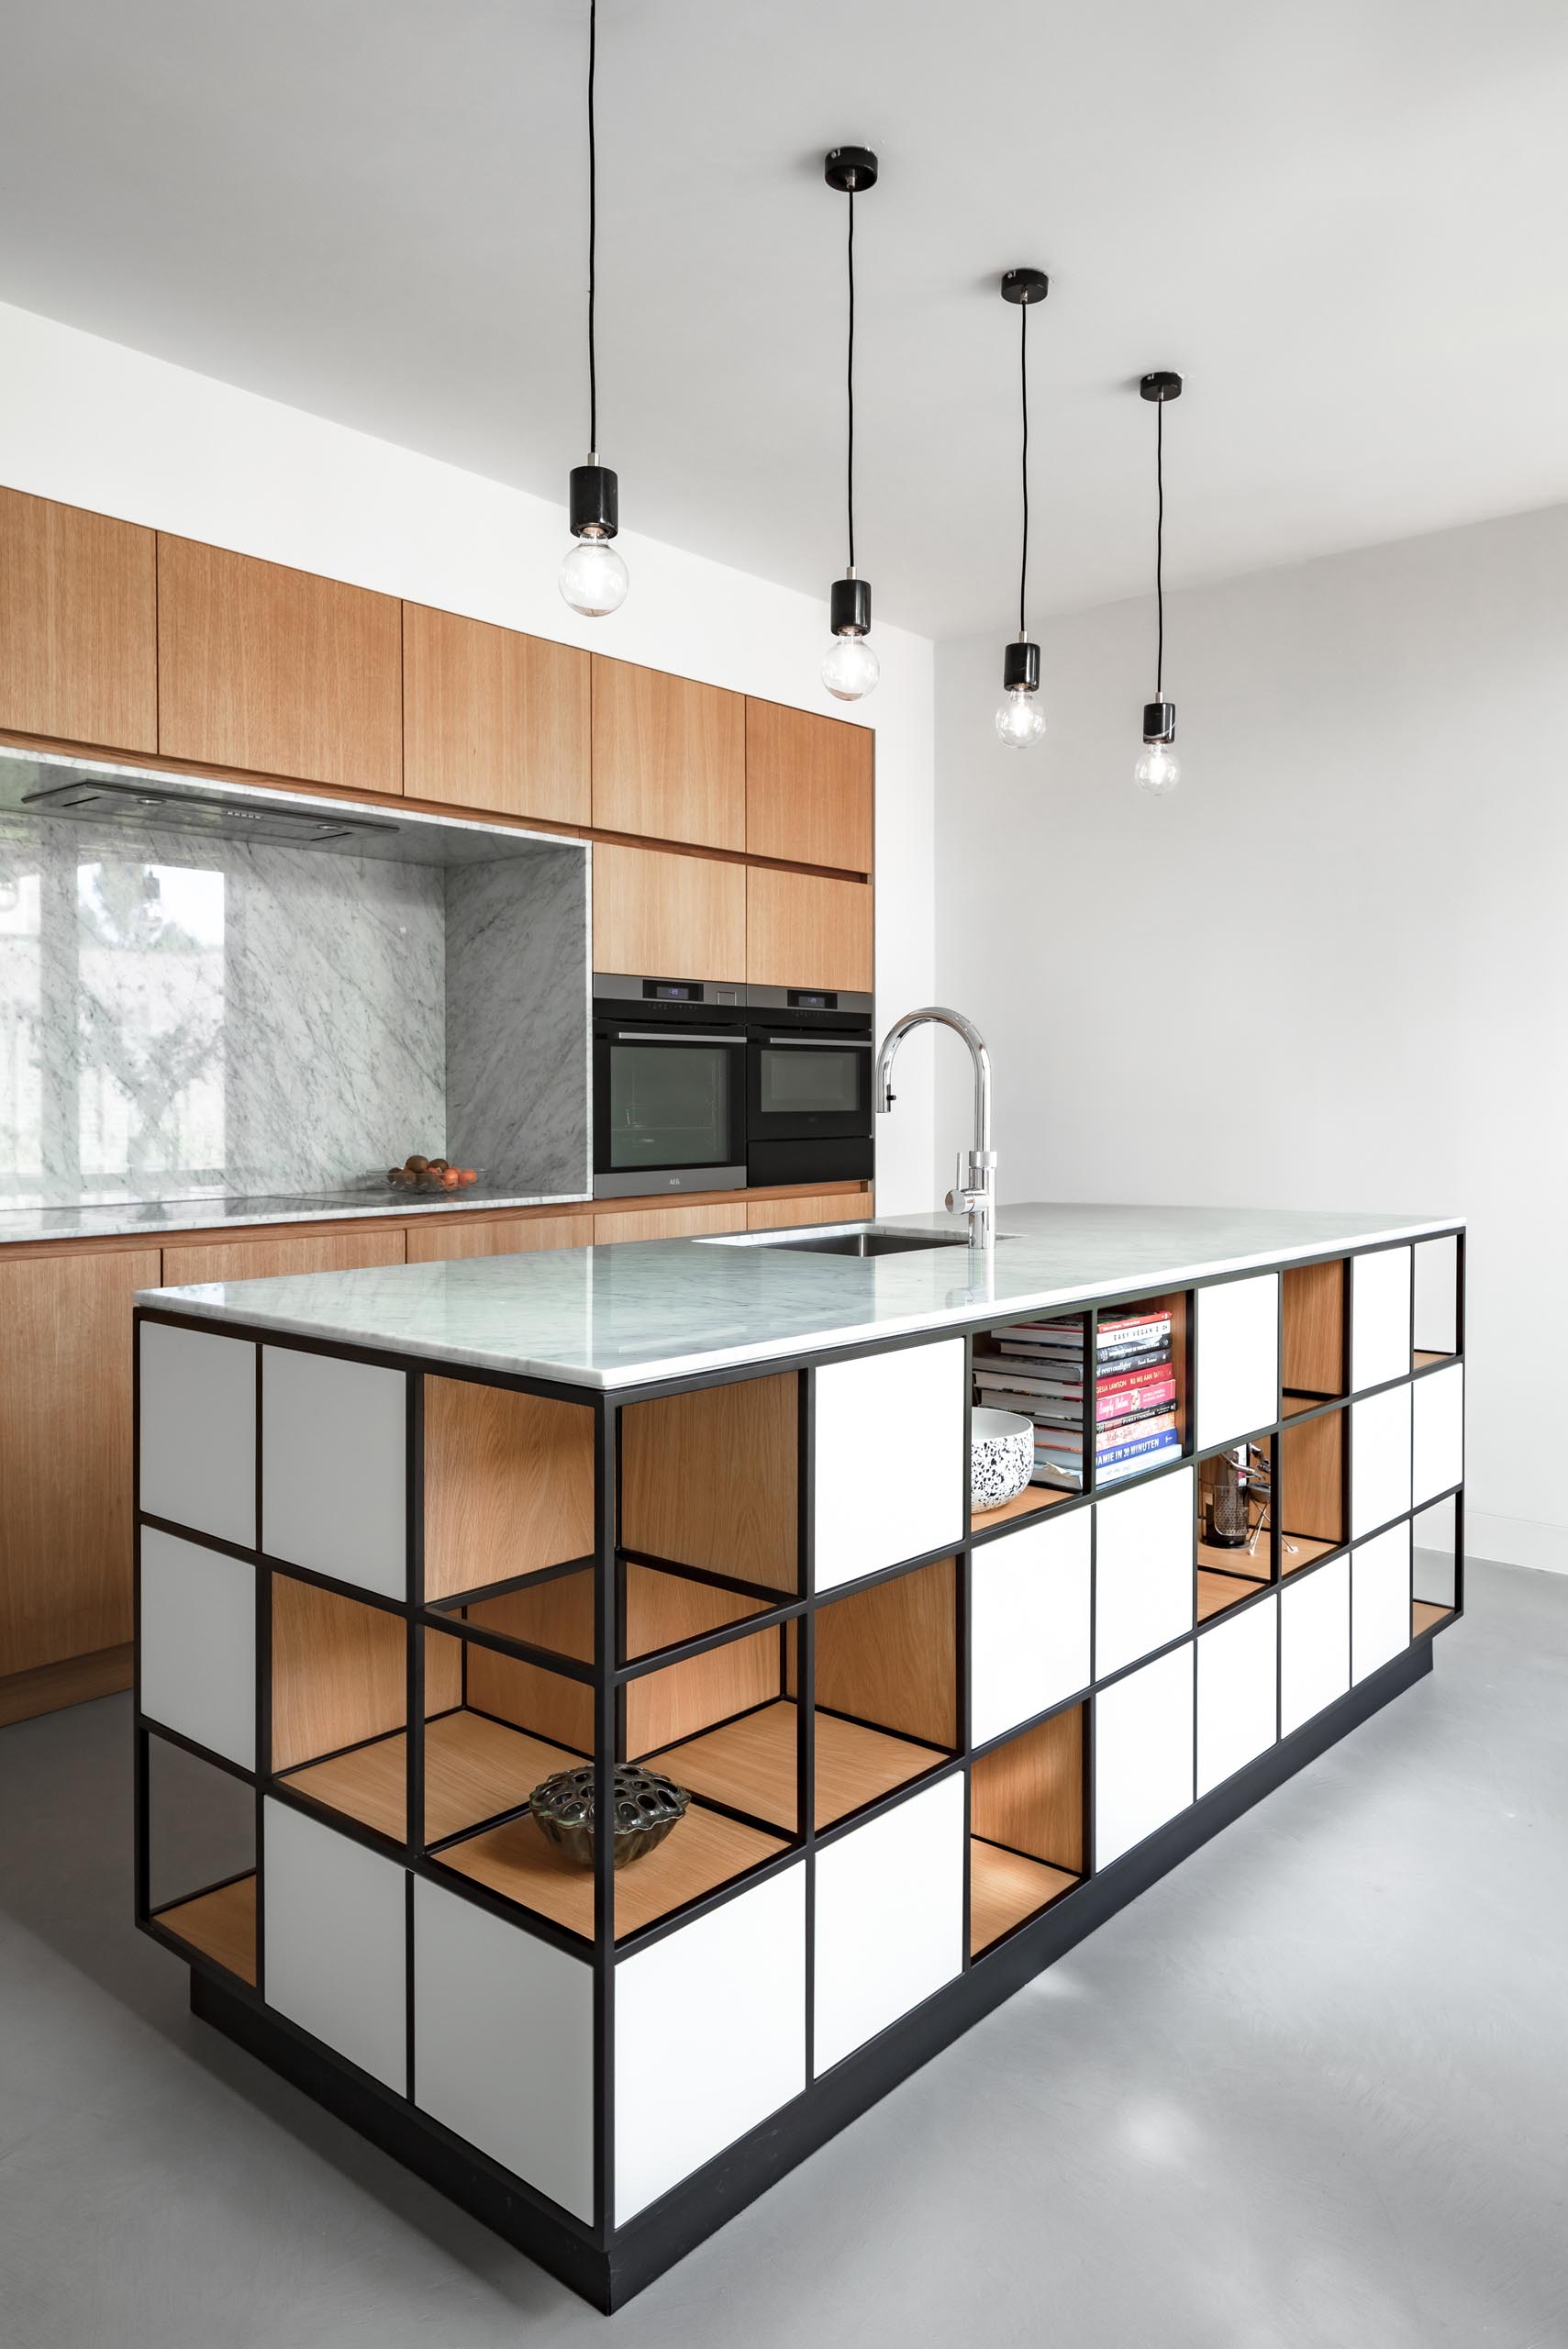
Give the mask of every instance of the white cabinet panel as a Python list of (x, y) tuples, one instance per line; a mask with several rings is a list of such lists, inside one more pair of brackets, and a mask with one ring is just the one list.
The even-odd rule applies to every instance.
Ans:
[(1199, 1634), (1197, 1642), (1197, 1795), (1206, 1794), (1277, 1742), (1277, 1599), (1273, 1596)]
[(415, 2102), (446, 2126), (587, 2223), (594, 2218), (593, 1967), (425, 1879), (415, 1879)]
[(1463, 1481), (1463, 1366), (1457, 1364), (1418, 1379), (1412, 1386), (1413, 1439), (1413, 1503), (1418, 1507)]
[(1191, 1803), (1194, 1794), (1194, 1642), (1190, 1642), (1102, 1691), (1095, 1699), (1095, 1866), (1101, 1867), (1123, 1854)]
[(405, 1872), (401, 1866), (290, 1807), (270, 1799), (264, 1804), (262, 1856), (264, 1996), (270, 2004), (328, 2046), (400, 2093), (405, 2091), (406, 2065)]
[(1063, 1518), (1035, 1520), (973, 1553), (970, 1645), (973, 1742), (980, 1745), (1088, 1685), (1090, 1675), (1090, 1511), (1081, 1508)]
[(1195, 1601), (1195, 1471), (1189, 1466), (1147, 1482), (1096, 1504), (1095, 1675), (1098, 1680), (1193, 1628)]
[(815, 2065), (823, 2073), (960, 1973), (963, 1958), (963, 1856), (964, 1789), (957, 1773), (819, 1851), (817, 1860), (815, 1965)]
[(140, 1531), (140, 1683), (143, 1712), (242, 1767), (253, 1768), (255, 1757), (255, 1659), (256, 1569), (242, 1561), (145, 1527)]
[(1281, 1595), (1281, 1733), (1287, 1735), (1347, 1690), (1350, 1684), (1350, 1588), (1348, 1558), (1342, 1556), (1288, 1583)]
[(256, 1349), (253, 1342), (146, 1322), (140, 1331), (139, 1466), (142, 1510), (250, 1549), (255, 1542), (255, 1488)]
[(1411, 1364), (1412, 1257), (1410, 1246), (1401, 1246), (1353, 1257), (1351, 1264), (1351, 1387), (1355, 1393), (1408, 1375)]
[(1279, 1280), (1273, 1273), (1199, 1289), (1196, 1297), (1196, 1446), (1202, 1452), (1275, 1421), (1279, 1415)]
[(406, 1378), (402, 1372), (271, 1345), (263, 1347), (262, 1488), (262, 1546), (269, 1554), (396, 1599), (405, 1597), (406, 1582)]
[(1405, 1650), (1411, 1638), (1411, 1528), (1407, 1521), (1392, 1527), (1351, 1553), (1351, 1680), (1356, 1683)]
[(1408, 1382), (1370, 1398), (1355, 1402), (1351, 1407), (1351, 1534), (1356, 1540), (1411, 1508), (1412, 1420), (1411, 1387)]
[(828, 1365), (815, 1373), (816, 1586), (821, 1590), (962, 1539), (967, 1477), (963, 1452), (964, 1398), (962, 1341), (950, 1340)]
[(617, 1965), (615, 1976), (615, 2221), (620, 2225), (806, 2088), (805, 1973), (806, 1965), (805, 1866), (802, 1862)]

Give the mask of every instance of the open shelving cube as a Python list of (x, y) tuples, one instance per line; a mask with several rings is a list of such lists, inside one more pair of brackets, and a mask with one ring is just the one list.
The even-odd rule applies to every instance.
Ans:
[(257, 1887), (254, 1789), (248, 1777), (229, 1771), (156, 1733), (149, 1739), (148, 1772), (147, 1855), (150, 1920), (159, 1931), (249, 1985), (255, 1983)]
[(1347, 1291), (1349, 1277), (1348, 1260), (1338, 1258), (1320, 1263), (1284, 1268), (1282, 1274), (1282, 1344), (1281, 1375), (1284, 1416), (1289, 1416), (1345, 1395), (1349, 1390)]
[(1342, 1545), (1348, 1537), (1347, 1464), (1346, 1438), (1349, 1407), (1337, 1407), (1283, 1426), (1277, 1445), (1277, 1516), (1281, 1577), (1286, 1577)]
[[(1200, 1623), (1249, 1598), (1269, 1584), (1277, 1573), (1277, 1538), (1273, 1502), (1277, 1481), (1278, 1437), (1226, 1448), (1198, 1460), (1196, 1482), (1196, 1619)], [(1247, 1463), (1243, 1470), (1235, 1456), (1244, 1450)]]
[(1081, 1701), (976, 1754), (971, 1767), (969, 1871), (970, 1875), (969, 1949), (976, 1957), (1077, 1886), (1087, 1868), (1086, 1752), (1088, 1707)]

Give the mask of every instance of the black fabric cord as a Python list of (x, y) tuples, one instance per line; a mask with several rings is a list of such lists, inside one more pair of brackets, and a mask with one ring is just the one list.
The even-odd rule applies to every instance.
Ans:
[(847, 254), (849, 305), (848, 319), (847, 388), (848, 430), (847, 439), (847, 484), (848, 559), (851, 572), (855, 568), (854, 500), (854, 379), (855, 284), (854, 273), (854, 192), (851, 186), (848, 197), (849, 209)]
[(587, 92), (589, 173), (588, 307), (587, 315), (590, 409), (589, 449), (596, 454), (598, 450), (595, 326), (596, 265), (596, 146), (595, 95), (596, 55), (596, 0), (590, 0), (590, 34)]

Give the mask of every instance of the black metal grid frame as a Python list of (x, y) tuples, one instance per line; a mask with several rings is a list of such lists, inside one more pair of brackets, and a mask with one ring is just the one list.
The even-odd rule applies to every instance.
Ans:
[[(563, 1401), (594, 1414), (595, 1552), (480, 1590), (428, 1603), (423, 1594), (423, 1379), (421, 1358), (155, 1308), (139, 1308), (135, 1319), (232, 1336), (256, 1345), (257, 1527), (253, 1550), (141, 1514), (139, 1491), (139, 1345), (136, 1349), (136, 1923), (193, 1965), (193, 2003), (205, 2002), (221, 2027), (239, 2029), (232, 2008), (245, 2016), (242, 2034), (271, 2062), (279, 2063), (281, 2034), (338, 2084), (351, 2080), (380, 2107), (393, 2095), (265, 2005), (263, 1802), (291, 1802), (384, 1854), (400, 1858), (406, 1870), (406, 2094), (391, 2099), (428, 2154), (401, 2154), (428, 2174), (434, 2161), (449, 2191), (459, 2173), (503, 2186), (509, 2221), (491, 2221), (603, 2307), (624, 2294), (615, 2278), (635, 2275), (634, 2290), (973, 2020), (1333, 1738), (1429, 1667), (1433, 1635), (1463, 1613), (1463, 1488), (1430, 1497), (1400, 1515), (1413, 1518), (1445, 1498), (1454, 1498), (1455, 1606), (1386, 1666), (1102, 1870), (1094, 1849), (1095, 1710), (1099, 1692), (1185, 1643), (1193, 1644), (1237, 1609), (1195, 1620), (1196, 1514), (1193, 1520), (1194, 1624), (1166, 1643), (1101, 1679), (1095, 1676), (1095, 1498), (1179, 1471), (1203, 1458), (1191, 1449), (1196, 1422), (1196, 1290), (1290, 1265), (1248, 1267), (1186, 1286), (1186, 1420), (1182, 1451), (1096, 1495), (1092, 1441), (1085, 1442), (1084, 1489), (1034, 1513), (993, 1526), (973, 1526), (963, 1491), (959, 1541), (817, 1593), (813, 1557), (816, 1368), (826, 1364), (962, 1337), (964, 1344), (964, 1437), (973, 1394), (970, 1356), (975, 1335), (1006, 1325), (993, 1311), (957, 1331), (952, 1327), (606, 1390), (430, 1360), (431, 1374)], [(477, 1639), (593, 1687), (599, 1815), (607, 1815), (613, 1760), (625, 1747), (625, 1688), (637, 1677), (774, 1624), (796, 1624), (797, 1831), (783, 1850), (617, 1942), (608, 1838), (596, 1866), (593, 1943), (441, 1865), (440, 1853), (496, 1821), (479, 1821), (430, 1847), (423, 1835), (424, 1647), (428, 1629)], [(744, 2140), (619, 2231), (613, 2225), (614, 1965), (787, 1866), (803, 1865), (806, 1928), (806, 2090), (768, 2124), (765, 2138), (797, 2146), (761, 2160), (754, 2180), (738, 2154)], [(594, 1972), (595, 2217), (591, 2226), (450, 2135), (415, 2105), (413, 1877), (422, 1876), (588, 1964)], [(745, 1591), (749, 1586), (617, 1546), (620, 1416), (628, 1407), (683, 1393), (793, 1370), (798, 1375), (797, 1541), (801, 1580), (794, 1598), (754, 1587), (759, 1611), (718, 1631), (635, 1659), (626, 1657), (623, 1567), (630, 1560)], [(917, 2011), (819, 2076), (813, 2043), (816, 1851), (953, 1774), (963, 1780), (963, 1957), (960, 1973)], [(264, 1343), (333, 1355), (403, 1372), (408, 1380), (407, 1586), (402, 1602), (300, 1567), (266, 1553), (261, 1521), (261, 1348)], [(276, 1574), (295, 1575), (402, 1617), (407, 1623), (407, 1831), (402, 1845), (353, 1818), (313, 1800), (271, 1774), (270, 1587)], [(817, 1831), (814, 1802), (815, 1619), (819, 1608), (942, 1558), (955, 1561), (955, 1749), (927, 1771)], [(150, 1719), (141, 1710), (139, 1529), (144, 1523), (253, 1564), (256, 1573), (256, 1768), (246, 1772)], [(1029, 1524), (1090, 1508), (1090, 1683), (976, 1748), (972, 1742), (969, 1697), (970, 1561), (973, 1551)], [(1074, 1706), (1084, 1709), (1084, 1872), (1074, 1885), (1021, 1920), (972, 1960), (969, 1952), (970, 1769), (976, 1752), (986, 1753)], [(257, 1982), (245, 1984), (159, 1922), (149, 1903), (148, 1758), (150, 1739), (181, 1744), (255, 1785), (257, 1857)], [(462, 1622), (459, 1609), (506, 1591), (589, 1567), (595, 1575), (595, 1661), (592, 1667)], [(1275, 1491), (1282, 1433), (1302, 1418), (1346, 1410), (1342, 1501), (1349, 1535), (1350, 1257), (1373, 1251), (1333, 1250), (1291, 1263), (1343, 1261), (1346, 1264), (1345, 1393), (1251, 1431), (1273, 1447)], [(1281, 1575), (1279, 1510), (1271, 1531), (1271, 1571), (1236, 1604), (1243, 1609), (1333, 1563), (1352, 1546), (1349, 1540), (1288, 1575)], [(1458, 1241), (1454, 1354), (1410, 1373), (1411, 1382), (1463, 1359), (1464, 1237), (1462, 1229), (1429, 1235)], [(1082, 1311), (1085, 1320), (1086, 1364), (1093, 1363), (1099, 1309), (1182, 1292), (1177, 1286), (1124, 1291), (1062, 1312)], [(984, 1982), (988, 1992), (959, 2021), (966, 1982)], [(929, 2041), (926, 2051), (888, 2065), (890, 2049)], [(715, 2199), (710, 2176), (722, 2166), (731, 2185)], [(1085, 1435), (1092, 1378), (1085, 1376)]]

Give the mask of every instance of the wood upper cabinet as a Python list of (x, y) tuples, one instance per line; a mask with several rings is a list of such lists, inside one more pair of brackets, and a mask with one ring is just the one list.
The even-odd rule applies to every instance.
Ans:
[(593, 657), (593, 823), (595, 829), (742, 852), (746, 845), (746, 722), (744, 696), (690, 680), (596, 655)]
[(163, 1285), (175, 1286), (340, 1271), (402, 1264), (406, 1260), (404, 1229), (356, 1233), (351, 1228), (343, 1233), (184, 1243), (163, 1250)]
[(749, 853), (871, 874), (873, 856), (874, 733), (867, 727), (749, 697), (746, 706), (746, 848)]
[(746, 977), (746, 867), (720, 860), (600, 842), (592, 849), (594, 968), (598, 971), (740, 982)]
[(396, 598), (161, 533), (158, 534), (158, 750), (191, 761), (383, 793), (402, 791), (401, 606)]
[(6, 488), (0, 491), (0, 726), (108, 748), (152, 751), (158, 749), (155, 560), (152, 530)]
[(136, 1291), (160, 1284), (160, 1255), (156, 1249), (0, 1259), (0, 1676), (116, 1646), (132, 1637), (132, 1306)]
[(870, 884), (751, 866), (746, 874), (746, 977), (756, 985), (832, 988), (870, 993), (873, 986), (873, 894)]
[(403, 605), (404, 788), (408, 796), (585, 827), (592, 820), (590, 655), (579, 649), (412, 603)]

